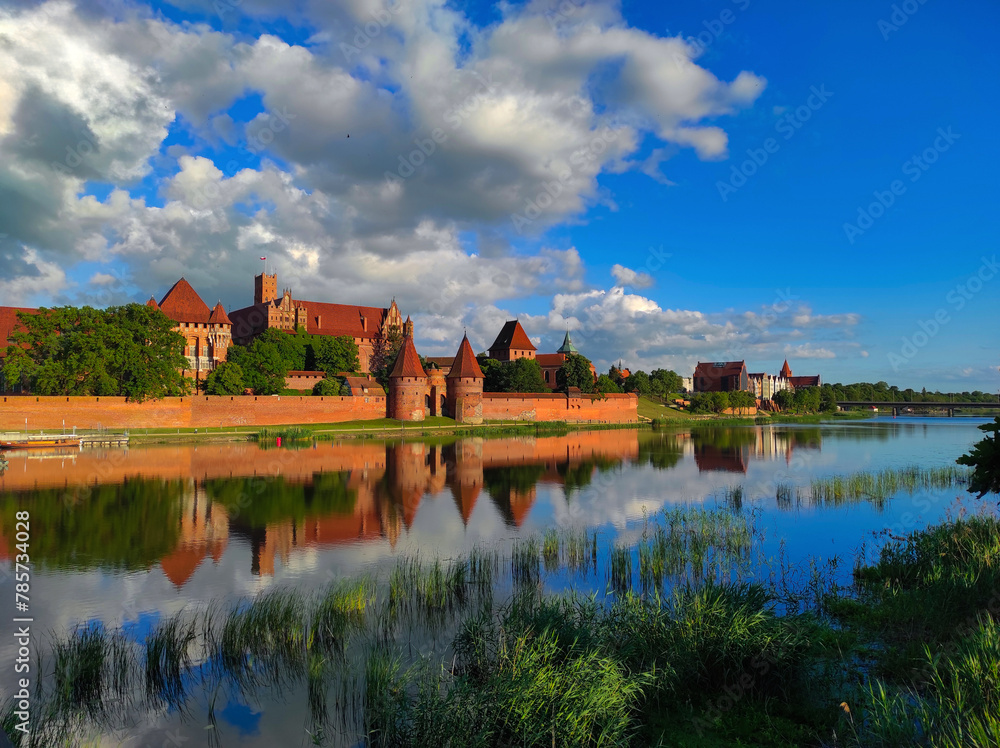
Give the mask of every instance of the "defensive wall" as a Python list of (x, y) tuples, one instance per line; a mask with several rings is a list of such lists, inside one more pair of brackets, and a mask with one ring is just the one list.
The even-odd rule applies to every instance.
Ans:
[(632, 393), (626, 394), (590, 395), (569, 396), (559, 393), (495, 393), (483, 392), (482, 397), (482, 415), (485, 420), (549, 421), (628, 423), (638, 422), (638, 396)]
[(85, 429), (198, 428), (331, 423), (358, 420), (384, 419), (386, 412), (386, 398), (373, 396), (355, 397), (283, 396), (193, 396), (132, 403), (121, 397), (25, 396), (0, 396), (0, 431), (34, 431), (78, 428)]
[[(201, 428), (333, 423), (358, 420), (375, 420), (387, 417), (386, 396), (321, 397), (317, 396), (193, 396), (132, 403), (121, 397), (97, 397), (9, 395), (0, 397), (0, 432), (84, 429)], [(596, 422), (637, 423), (637, 397), (633, 394), (586, 395), (573, 397), (556, 393), (532, 394), (482, 393), (482, 418), (489, 420)]]

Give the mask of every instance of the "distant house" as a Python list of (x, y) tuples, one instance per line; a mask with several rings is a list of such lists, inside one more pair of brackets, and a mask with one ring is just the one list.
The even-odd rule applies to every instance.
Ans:
[(724, 362), (698, 363), (694, 373), (694, 392), (726, 392), (749, 389), (748, 375), (745, 361), (735, 361), (731, 362)]
[(344, 378), (346, 382), (348, 391), (346, 394), (353, 396), (372, 396), (381, 397), (385, 396), (385, 392), (378, 382), (367, 377), (362, 377), (348, 376)]
[(489, 349), (489, 358), (501, 361), (514, 361), (521, 358), (535, 359), (537, 350), (528, 337), (518, 320), (509, 320), (504, 325), (494, 342)]

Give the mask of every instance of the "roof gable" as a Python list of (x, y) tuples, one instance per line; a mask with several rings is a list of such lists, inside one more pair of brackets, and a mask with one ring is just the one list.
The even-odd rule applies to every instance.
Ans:
[(480, 367), (466, 335), (464, 336), (447, 377), (448, 379), (457, 378), (471, 378), (484, 379), (484, 375)]
[(159, 308), (167, 317), (176, 322), (203, 323), (208, 322), (211, 315), (210, 309), (183, 276), (170, 289), (159, 303)]
[(490, 347), (489, 351), (498, 350), (509, 350), (513, 349), (534, 351), (537, 350), (530, 340), (520, 324), (519, 320), (509, 320), (505, 324), (494, 342)]
[(699, 362), (695, 370), (694, 376), (714, 378), (729, 376), (739, 375), (745, 367), (745, 361), (733, 361), (731, 362)]

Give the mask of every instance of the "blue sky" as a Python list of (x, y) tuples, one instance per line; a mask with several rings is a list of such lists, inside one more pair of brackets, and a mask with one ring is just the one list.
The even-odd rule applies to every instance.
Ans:
[(619, 358), (634, 368), (670, 367), (688, 376), (696, 360), (746, 358), (752, 370), (776, 371), (787, 356), (795, 373), (821, 373), (826, 381), (884, 380), (901, 386), (1000, 391), (997, 324), (1000, 312), (996, 162), (994, 78), (1000, 66), (994, 39), (1000, 8), (991, 2), (801, 3), (754, 0), (709, 0), (679, 4), (542, 0), (506, 4), (425, 0), (221, 4), (195, 0), (150, 4), (107, 2), (0, 9), (0, 33), (17, 40), (0, 61), (9, 74), (0, 89), (0, 198), (0, 254), (9, 270), (0, 283), (0, 304), (112, 303), (158, 297), (183, 274), (210, 304), (247, 305), (263, 254), (298, 297), (381, 306), (393, 297), (416, 320), (418, 348), (429, 355), (453, 352), (464, 329), (483, 350), (506, 318), (518, 316), (541, 350), (555, 350), (567, 328), (602, 369)]

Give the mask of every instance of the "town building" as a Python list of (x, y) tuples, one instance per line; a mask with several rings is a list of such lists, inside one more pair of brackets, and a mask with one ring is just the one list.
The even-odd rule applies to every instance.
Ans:
[(386, 308), (308, 301), (294, 298), (290, 289), (286, 289), (278, 296), (277, 274), (261, 273), (255, 277), (253, 305), (229, 312), (233, 323), (233, 340), (240, 344), (248, 344), (255, 337), (268, 329), (277, 329), (292, 333), (302, 329), (310, 335), (351, 337), (358, 347), (360, 371), (367, 374), (371, 369), (370, 362), (378, 338), (385, 340), (395, 335), (413, 335), (413, 323), (408, 317), (404, 323), (394, 299)]
[(694, 392), (726, 392), (749, 389), (748, 375), (745, 361), (722, 362), (697, 363), (693, 378)]

